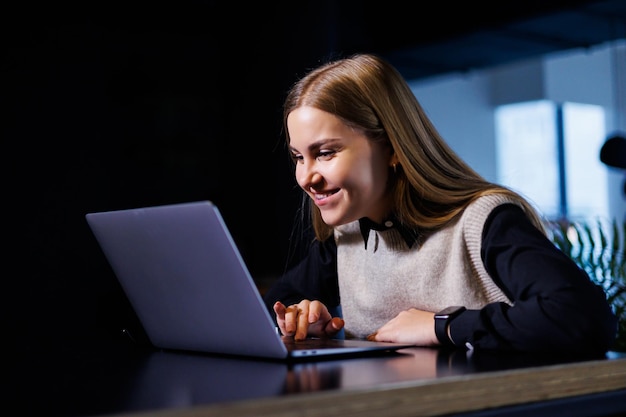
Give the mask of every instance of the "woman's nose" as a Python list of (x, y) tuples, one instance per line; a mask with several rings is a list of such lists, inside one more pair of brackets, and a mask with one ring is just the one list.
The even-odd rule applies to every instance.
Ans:
[(297, 166), (297, 181), (300, 187), (306, 190), (310, 189), (313, 186), (321, 182), (322, 178), (321, 174), (315, 169), (315, 164), (305, 164), (307, 163)]

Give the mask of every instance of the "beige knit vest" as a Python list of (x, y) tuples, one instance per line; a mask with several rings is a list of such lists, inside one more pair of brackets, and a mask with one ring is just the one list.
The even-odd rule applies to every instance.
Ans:
[(472, 203), (456, 221), (439, 231), (418, 242), (410, 249), (395, 228), (384, 231), (370, 230), (366, 249), (357, 221), (335, 228), (341, 305), (347, 336), (363, 338), (375, 331), (402, 311), (412, 307), (428, 311), (435, 312), (452, 305), (461, 305), (471, 309), (478, 309), (488, 303), (495, 302), (512, 303), (493, 281), (485, 270), (480, 255), (483, 226), (489, 214), (498, 205), (516, 202), (503, 195), (492, 195), (482, 197)]

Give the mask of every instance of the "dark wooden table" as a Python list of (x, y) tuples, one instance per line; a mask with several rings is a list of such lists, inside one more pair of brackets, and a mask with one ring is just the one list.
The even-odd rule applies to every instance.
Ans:
[(473, 353), (423, 348), (406, 349), (390, 355), (286, 364), (281, 362), (139, 349), (123, 344), (74, 346), (45, 351), (35, 349), (17, 354), (9, 363), (8, 404), (24, 415), (94, 416), (101, 415), (245, 416), (401, 416), (476, 415), (497, 409), (500, 415), (525, 415), (514, 413), (532, 412), (534, 416), (554, 414), (554, 407), (570, 416), (613, 415), (626, 411), (626, 354), (611, 352), (602, 357), (559, 357), (539, 355)]

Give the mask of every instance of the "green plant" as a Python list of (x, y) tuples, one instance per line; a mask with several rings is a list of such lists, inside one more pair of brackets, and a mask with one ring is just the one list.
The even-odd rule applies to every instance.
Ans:
[(616, 220), (609, 222), (597, 221), (561, 221), (548, 223), (548, 230), (554, 243), (583, 269), (587, 272), (592, 281), (604, 288), (608, 301), (619, 320), (617, 338), (612, 350), (626, 352), (626, 220), (620, 223)]

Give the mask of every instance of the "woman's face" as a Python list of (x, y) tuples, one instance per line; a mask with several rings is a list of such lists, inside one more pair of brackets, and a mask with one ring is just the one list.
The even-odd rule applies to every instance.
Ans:
[(390, 210), (393, 201), (387, 189), (388, 177), (392, 159), (391, 148), (381, 143), (371, 141), (360, 131), (349, 127), (334, 115), (312, 107), (303, 106), (288, 114), (287, 123), (290, 139), (290, 150), (296, 163), (295, 176), (300, 187), (309, 195), (320, 210), (324, 222), (331, 226), (345, 224), (366, 216), (375, 222), (382, 222)]

